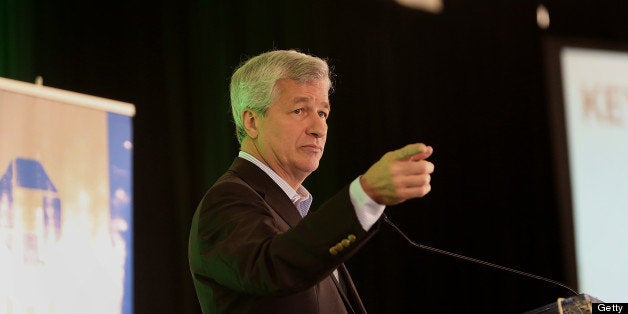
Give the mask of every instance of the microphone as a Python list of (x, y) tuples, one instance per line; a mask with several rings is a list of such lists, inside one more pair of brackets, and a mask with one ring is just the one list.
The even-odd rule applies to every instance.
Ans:
[(385, 213), (382, 216), (383, 220), (413, 246), (417, 248), (444, 255), (469, 262), (474, 263), (508, 272), (543, 281), (560, 287), (568, 290), (575, 295), (581, 295), (578, 292), (565, 284), (548, 278), (518, 270), (496, 264), (454, 253), (440, 249), (417, 243), (411, 239), (395, 224), (391, 221)]

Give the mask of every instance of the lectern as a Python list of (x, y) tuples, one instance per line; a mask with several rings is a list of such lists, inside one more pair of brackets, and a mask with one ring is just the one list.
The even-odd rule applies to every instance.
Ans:
[(585, 294), (581, 294), (576, 296), (568, 298), (560, 298), (555, 302), (530, 311), (523, 313), (526, 314), (566, 314), (581, 313), (585, 314), (588, 313), (592, 313), (592, 304), (595, 303), (603, 303), (603, 302), (595, 298)]

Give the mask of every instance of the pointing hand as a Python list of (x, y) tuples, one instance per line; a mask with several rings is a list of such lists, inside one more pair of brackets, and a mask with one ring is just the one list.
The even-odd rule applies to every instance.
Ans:
[(425, 196), (431, 189), (430, 182), (434, 167), (432, 163), (426, 160), (433, 152), (433, 148), (421, 143), (410, 144), (400, 149), (386, 153), (383, 157), (369, 168), (360, 178), (360, 182), (365, 192), (376, 202), (383, 205), (392, 205), (401, 203), (409, 199)]

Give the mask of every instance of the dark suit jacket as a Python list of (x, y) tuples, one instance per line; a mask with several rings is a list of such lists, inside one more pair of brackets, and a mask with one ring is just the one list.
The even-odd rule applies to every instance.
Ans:
[[(343, 263), (358, 250), (373, 233), (364, 231), (357, 218), (346, 187), (319, 208), (302, 219), (294, 205), (283, 191), (271, 178), (255, 165), (241, 158), (236, 158), (229, 170), (214, 184), (201, 201), (193, 217), (189, 242), (189, 262), (197, 295), (204, 313), (295, 313), (299, 314), (320, 313), (366, 313), (364, 307)], [(346, 289), (342, 289), (331, 273), (337, 267)]]

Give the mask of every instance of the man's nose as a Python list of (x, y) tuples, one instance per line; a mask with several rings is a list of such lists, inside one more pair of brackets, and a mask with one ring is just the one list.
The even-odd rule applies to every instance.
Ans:
[(325, 118), (323, 118), (318, 115), (313, 115), (313, 119), (309, 119), (310, 121), (307, 131), (308, 133), (309, 134), (317, 138), (321, 138), (326, 136), (327, 131), (328, 127)]

